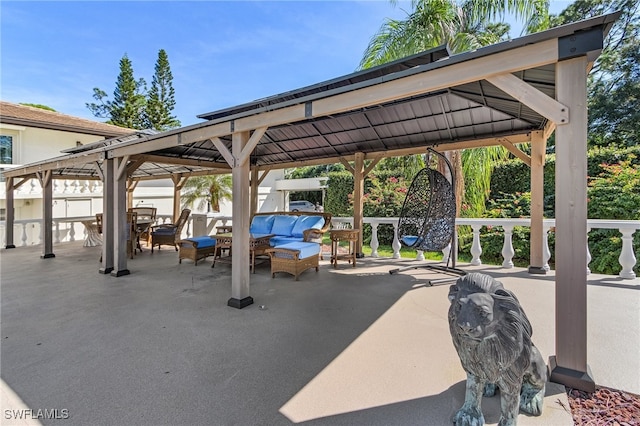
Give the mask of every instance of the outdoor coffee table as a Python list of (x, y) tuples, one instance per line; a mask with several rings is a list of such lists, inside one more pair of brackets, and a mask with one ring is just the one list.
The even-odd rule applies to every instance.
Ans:
[[(255, 259), (256, 255), (261, 255), (266, 254), (266, 250), (270, 247), (270, 240), (275, 234), (252, 234), (250, 236), (250, 258), (251, 272), (255, 274)], [(230, 254), (230, 255), (225, 258), (218, 258), (218, 261), (229, 261), (231, 256), (231, 250), (233, 237), (233, 233), (221, 233), (210, 236), (216, 239), (216, 248), (221, 250), (228, 249)], [(216, 260), (215, 256), (212, 264), (212, 268), (215, 266)]]

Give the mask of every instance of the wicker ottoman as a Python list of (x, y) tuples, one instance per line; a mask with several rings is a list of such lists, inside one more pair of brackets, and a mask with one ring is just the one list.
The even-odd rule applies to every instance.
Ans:
[(285, 272), (294, 275), (296, 282), (301, 273), (310, 268), (315, 268), (317, 273), (319, 262), (320, 244), (309, 242), (293, 242), (265, 250), (269, 254), (271, 261), (271, 266), (272, 278), (274, 278), (276, 272)]
[(209, 256), (219, 254), (216, 245), (216, 239), (209, 236), (201, 236), (199, 237), (194, 237), (180, 240), (178, 244), (179, 248), (179, 263), (181, 263), (182, 259), (190, 259), (194, 261), (194, 265), (197, 265), (197, 261), (205, 258)]

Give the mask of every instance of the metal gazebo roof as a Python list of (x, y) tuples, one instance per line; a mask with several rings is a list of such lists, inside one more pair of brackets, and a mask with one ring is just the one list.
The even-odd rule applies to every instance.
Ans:
[[(475, 61), (528, 46), (557, 40), (557, 58), (511, 72), (514, 77), (551, 99), (556, 95), (556, 61), (582, 54), (597, 55), (602, 47), (602, 34), (607, 32), (616, 17), (612, 15), (605, 15), (457, 55), (451, 55), (444, 46), (384, 65), (234, 107), (199, 115), (207, 121), (162, 133), (140, 132), (69, 150), (66, 156), (24, 166), (7, 172), (6, 176), (25, 176), (43, 169), (52, 169), (53, 177), (99, 178), (100, 173), (96, 166), (103, 158), (129, 156), (131, 179), (145, 179), (194, 174), (219, 173), (230, 169), (229, 163), (220, 149), (223, 145), (229, 151), (234, 126), (265, 114), (285, 114), (294, 107), (304, 106), (304, 118), (271, 121), (250, 155), (251, 166), (262, 168), (283, 168), (306, 164), (328, 163), (351, 158), (357, 151), (369, 155), (400, 155), (421, 152), (430, 145), (442, 150), (527, 141), (529, 132), (549, 129), (548, 115), (532, 109), (513, 94), (509, 94), (484, 77), (473, 78), (473, 73), (458, 80), (451, 76)], [(451, 68), (449, 81), (434, 90), (422, 91), (419, 82), (402, 96), (389, 95), (387, 100), (339, 110), (332, 109), (328, 114), (318, 113), (317, 105), (324, 100), (338, 98), (391, 82), (411, 84), (411, 79), (440, 71), (446, 73)]]

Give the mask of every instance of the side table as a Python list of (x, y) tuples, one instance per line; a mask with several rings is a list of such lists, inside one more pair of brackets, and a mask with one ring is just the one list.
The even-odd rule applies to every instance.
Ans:
[[(330, 230), (331, 248), (331, 263), (337, 269), (337, 260), (349, 260), (353, 267), (356, 268), (356, 245), (359, 238), (360, 229), (338, 229), (336, 230)], [(342, 240), (348, 242), (348, 253), (344, 254), (338, 254), (339, 245)]]

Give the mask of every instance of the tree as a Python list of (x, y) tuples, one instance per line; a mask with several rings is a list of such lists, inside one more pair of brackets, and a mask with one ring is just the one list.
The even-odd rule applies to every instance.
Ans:
[(620, 147), (637, 145), (640, 141), (640, 95), (640, 22), (640, 3), (636, 0), (577, 0), (558, 15), (551, 18), (551, 24), (555, 26), (620, 10), (622, 15), (614, 24), (608, 36), (603, 50), (590, 74), (588, 83), (589, 133), (589, 146), (608, 146), (612, 145)]
[(412, 156), (393, 157), (385, 158), (380, 161), (376, 167), (377, 171), (383, 170), (394, 171), (400, 171), (406, 180), (410, 182), (419, 171), (425, 167), (425, 163), (423, 155), (410, 155)]
[(232, 200), (232, 180), (231, 175), (206, 175), (204, 176), (193, 176), (188, 179), (183, 188), (183, 193), (181, 197), (183, 208), (195, 206), (199, 209), (203, 210), (206, 202), (207, 212), (220, 210), (220, 202), (224, 200)]
[(164, 49), (158, 51), (158, 58), (155, 67), (155, 72), (148, 95), (146, 106), (146, 111), (147, 127), (155, 130), (162, 131), (181, 126), (180, 122), (176, 117), (171, 115), (172, 112), (175, 107), (175, 92), (172, 83), (173, 79), (167, 55)]
[[(360, 64), (361, 70), (447, 44), (454, 54), (474, 49), (508, 39), (509, 25), (504, 23), (496, 23), (491, 20), (504, 17), (507, 12), (526, 22), (533, 22), (537, 13), (548, 17), (548, 3), (544, 0), (532, 0), (484, 1), (468, 0), (459, 4), (453, 0), (411, 0), (412, 9), (405, 20), (387, 20), (373, 37), (365, 51)], [(455, 192), (464, 191), (466, 209), (459, 213), (478, 214), (484, 210), (484, 202), (488, 194), (487, 188), (494, 159), (506, 156), (507, 151), (500, 147), (496, 149), (479, 149), (463, 151), (462, 162), (457, 155), (452, 155), (453, 163), (459, 186)], [(393, 5), (397, 4), (397, 0), (390, 0)]]
[(41, 109), (50, 111), (54, 112), (58, 112), (55, 109), (46, 105), (41, 104), (29, 103), (20, 103), (20, 105), (28, 106)]
[(106, 92), (98, 88), (93, 89), (93, 98), (100, 103), (86, 103), (87, 108), (97, 117), (108, 119), (107, 123), (131, 129), (146, 129), (145, 109), (146, 101), (145, 95), (146, 87), (146, 83), (144, 79), (135, 80), (131, 62), (125, 53), (120, 62), (120, 70), (113, 95), (113, 101), (108, 101)]
[[(543, 0), (527, 0), (487, 1), (468, 0), (459, 4), (454, 0), (411, 0), (412, 9), (405, 20), (388, 19), (372, 38), (362, 58), (359, 68), (364, 69), (385, 63), (445, 44), (455, 53), (471, 50), (507, 39), (510, 28), (508, 24), (491, 22), (492, 19), (501, 18), (508, 12), (527, 22), (531, 21), (536, 14), (548, 15), (548, 3)], [(392, 5), (397, 5), (397, 0), (389, 0)]]

